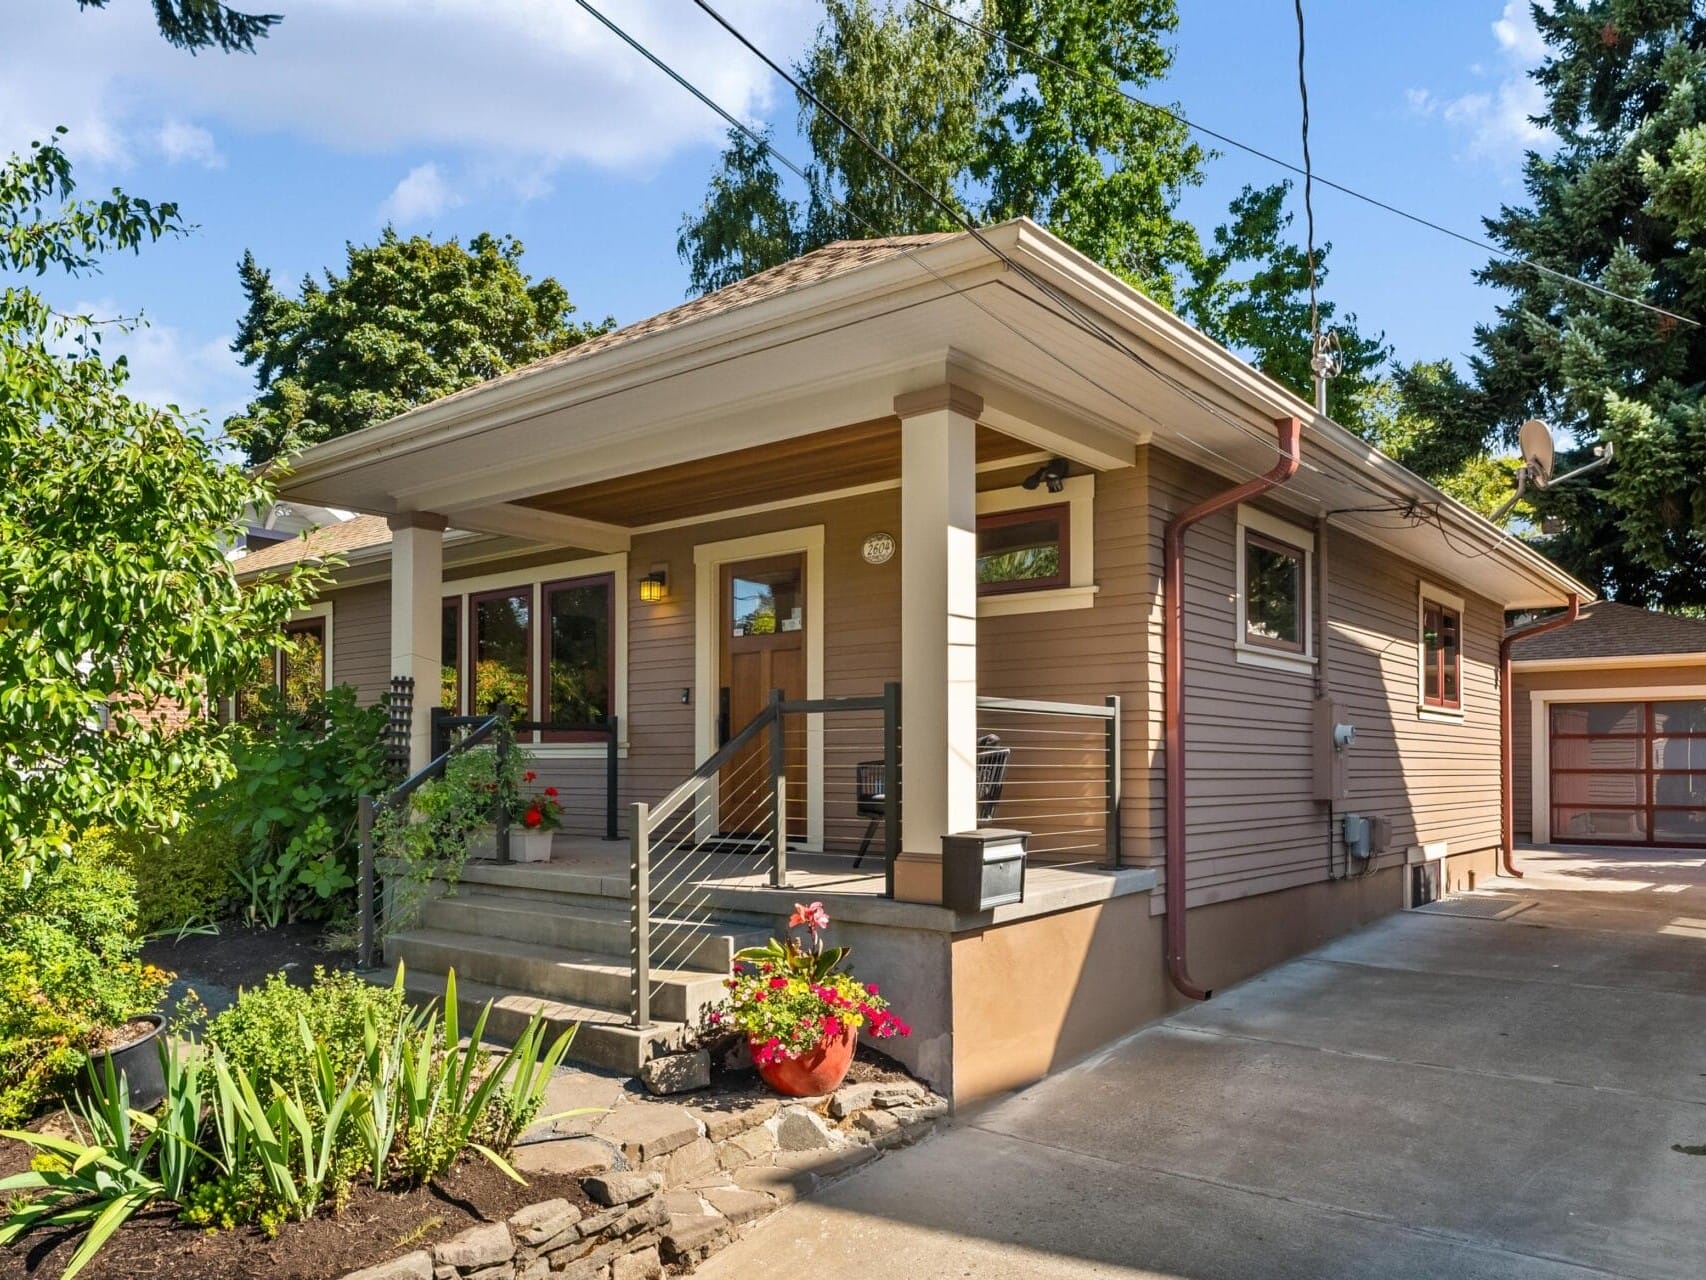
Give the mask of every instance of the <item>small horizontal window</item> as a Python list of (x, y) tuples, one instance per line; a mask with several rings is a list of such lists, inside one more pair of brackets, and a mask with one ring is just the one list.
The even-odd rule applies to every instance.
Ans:
[(1070, 583), (1069, 506), (1065, 504), (999, 512), (979, 516), (977, 523), (977, 564), (978, 592), (982, 595), (1063, 587)]

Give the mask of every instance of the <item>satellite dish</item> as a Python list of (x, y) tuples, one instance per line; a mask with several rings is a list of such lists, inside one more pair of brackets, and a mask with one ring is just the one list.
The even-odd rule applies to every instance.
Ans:
[(1519, 429), (1519, 447), (1524, 465), (1536, 487), (1545, 488), (1552, 478), (1554, 463), (1554, 447), (1551, 432), (1544, 422), (1537, 419), (1530, 419), (1522, 423)]

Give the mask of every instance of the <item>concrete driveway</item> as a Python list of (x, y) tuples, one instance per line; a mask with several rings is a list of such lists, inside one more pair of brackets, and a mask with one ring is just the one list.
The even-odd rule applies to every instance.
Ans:
[(886, 1158), (812, 1200), (783, 1211), (700, 1270), (708, 1280), (1137, 1276), (1321, 1280), (1330, 1277), (1699, 1277), (1706, 1273), (1706, 1157), (1672, 1149), (1706, 1143), (1706, 871), (1699, 856), (1629, 852), (1526, 855), (1527, 879), (1495, 881), (1474, 897), (1533, 904), (1502, 920), (1404, 912), (1150, 1027), (1093, 1059), (962, 1121), (932, 1142)]

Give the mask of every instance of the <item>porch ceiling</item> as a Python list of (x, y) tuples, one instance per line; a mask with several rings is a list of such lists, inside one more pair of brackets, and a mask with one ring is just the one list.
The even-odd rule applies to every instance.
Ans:
[[(590, 484), (568, 487), (518, 500), (519, 506), (632, 528), (899, 479), (901, 474), (900, 420), (891, 416)], [(979, 425), (976, 446), (980, 465), (1035, 453), (1034, 445)]]

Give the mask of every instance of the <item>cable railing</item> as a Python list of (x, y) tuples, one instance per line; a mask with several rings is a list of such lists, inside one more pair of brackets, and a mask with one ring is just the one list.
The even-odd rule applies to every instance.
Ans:
[(1054, 866), (1120, 865), (1121, 738), (1120, 698), (1109, 695), (1102, 705), (979, 696), (978, 701), (979, 824), (1027, 831), (1027, 853), (1033, 863)]
[[(805, 841), (811, 819), (805, 777), (809, 759), (820, 751), (825, 756), (860, 754), (868, 748), (855, 742), (876, 735), (884, 787), (875, 802), (888, 890), (892, 892), (893, 863), (899, 846), (899, 686), (890, 683), (881, 696), (788, 700), (774, 690), (764, 708), (657, 805), (634, 803), (630, 809), (630, 1020), (636, 1028), (649, 1025), (655, 976), (687, 963), (712, 917), (719, 888), (732, 882), (788, 884), (790, 845)], [(858, 718), (845, 739), (837, 721)]]

